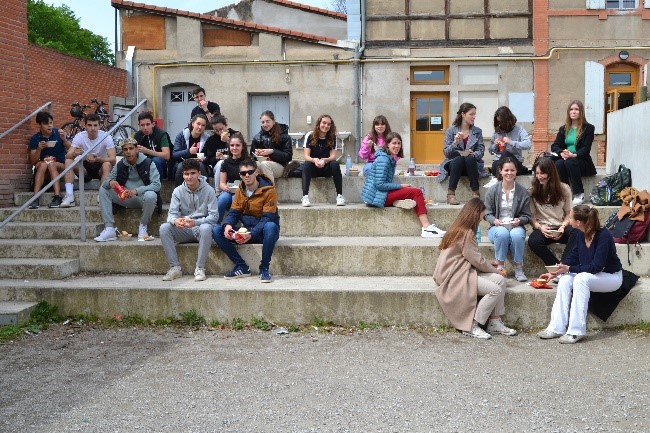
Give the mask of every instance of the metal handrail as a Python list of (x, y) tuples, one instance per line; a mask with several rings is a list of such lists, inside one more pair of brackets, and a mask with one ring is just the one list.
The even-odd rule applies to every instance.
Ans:
[(6, 131), (0, 134), (0, 140), (13, 131), (19, 127), (33, 117), (41, 111), (47, 107), (48, 111), (51, 115), (51, 107), (52, 103), (51, 101), (46, 103), (14, 125)]
[[(147, 102), (147, 99), (143, 99), (135, 106), (108, 131), (106, 136), (93, 146), (82, 154), (75, 158), (75, 162), (67, 167), (45, 186), (4, 220), (0, 224), (0, 230), (14, 218), (21, 213), (34, 201), (38, 199), (67, 173), (82, 162), (89, 154), (93, 152), (98, 145), (104, 141), (107, 136), (111, 136), (114, 131), (125, 121), (131, 117), (141, 106)], [(82, 242), (86, 242), (86, 222), (85, 205), (84, 182), (84, 170), (80, 169), (78, 174), (79, 194), (80, 228), (81, 231), (80, 236)]]

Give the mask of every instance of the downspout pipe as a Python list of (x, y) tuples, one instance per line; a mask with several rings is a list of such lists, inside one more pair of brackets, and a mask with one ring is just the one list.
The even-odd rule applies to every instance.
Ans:
[(362, 139), (362, 105), (361, 90), (362, 68), (361, 62), (365, 48), (366, 37), (365, 36), (366, 6), (366, 0), (360, 0), (361, 10), (360, 18), (361, 24), (360, 37), (360, 41), (355, 48), (354, 57), (354, 84), (355, 112), (354, 116), (355, 136), (356, 139), (354, 149), (354, 154), (355, 162), (358, 163), (359, 159), (358, 154)]

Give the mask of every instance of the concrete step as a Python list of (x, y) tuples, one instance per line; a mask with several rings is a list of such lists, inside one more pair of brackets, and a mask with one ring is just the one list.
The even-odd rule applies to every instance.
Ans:
[[(90, 314), (106, 318), (118, 314), (138, 315), (151, 319), (179, 317), (179, 313), (195, 309), (208, 320), (228, 322), (237, 317), (247, 321), (253, 316), (281, 324), (303, 324), (313, 322), (316, 318), (334, 323), (355, 325), (362, 321), (384, 325), (442, 325), (447, 323), (434, 294), (434, 283), (430, 277), (275, 277), (271, 284), (263, 284), (255, 277), (231, 280), (209, 276), (205, 282), (195, 282), (190, 275), (170, 282), (163, 282), (160, 276), (135, 275), (79, 276), (58, 281), (46, 280), (34, 281), (0, 280), (0, 301), (12, 301), (16, 299), (35, 302), (44, 299), (58, 307), (61, 314)], [(536, 290), (525, 284), (508, 281), (505, 322), (518, 328), (541, 327), (547, 325), (556, 290)], [(589, 329), (634, 324), (650, 320), (650, 279), (641, 279), (605, 324), (590, 315), (588, 322)]]
[(30, 319), (31, 312), (38, 303), (33, 302), (4, 301), (6, 302), (0, 302), (0, 326), (7, 325), (14, 325), (22, 323)]
[[(372, 237), (281, 237), (274, 251), (271, 267), (272, 274), (296, 276), (431, 276), (439, 254), (439, 239), (425, 239), (418, 236)], [(139, 242), (135, 240), (98, 243), (90, 239), (86, 242), (74, 240), (57, 240), (40, 243), (30, 240), (3, 240), (0, 244), (0, 257), (71, 257), (79, 259), (79, 272), (90, 273), (150, 274), (162, 275), (169, 269), (159, 238), (149, 242)], [(630, 264), (627, 263), (627, 245), (617, 245), (617, 251), (625, 268), (643, 276), (650, 276), (650, 243), (630, 246)], [(222, 275), (231, 269), (232, 265), (225, 255), (213, 244), (206, 267), (209, 274)], [(187, 272), (194, 271), (198, 244), (184, 244), (176, 247), (183, 269)], [(545, 271), (544, 264), (526, 247), (524, 258), (524, 269), (528, 277), (532, 279)], [(239, 250), (255, 274), (261, 258), (261, 245), (242, 245)], [(494, 257), (493, 245), (484, 237), (480, 245), (481, 252), (487, 257)], [(551, 248), (559, 258), (563, 249), (563, 245), (552, 245)], [(511, 270), (511, 262), (506, 267)]]
[[(425, 198), (441, 203), (445, 203), (448, 186), (448, 180), (440, 184), (435, 177), (425, 176), (397, 176), (395, 181), (411, 184), (415, 187), (424, 189)], [(276, 182), (279, 203), (300, 203), (302, 196), (302, 180), (298, 178), (278, 178)], [(335, 203), (336, 194), (333, 183), (331, 178), (314, 178), (310, 187), (310, 196), (312, 203)], [(343, 194), (349, 203), (361, 203), (360, 195), (365, 178), (361, 176), (351, 177), (343, 176)], [(471, 197), (471, 191), (467, 177), (462, 177), (456, 192), (458, 199), (462, 202), (468, 201)], [(164, 203), (169, 203), (174, 186), (170, 181), (162, 181), (161, 197)], [(603, 175), (583, 178), (584, 188), (587, 196)], [(96, 205), (98, 195), (97, 188), (86, 187), (86, 204)], [(20, 206), (33, 196), (33, 192), (17, 192), (14, 199), (16, 206)], [(517, 182), (527, 187), (531, 185), (533, 175), (518, 176)], [(46, 193), (40, 199), (41, 206), (45, 207), (51, 202), (53, 193)], [(490, 178), (480, 178), (480, 185), (485, 185)], [(78, 190), (75, 186), (75, 194), (77, 205), (79, 201)], [(484, 198), (485, 188), (481, 188), (481, 194)]]
[(78, 259), (72, 258), (65, 259), (61, 258), (2, 258), (0, 261), (0, 274), (4, 278), (33, 280), (34, 279), (41, 279), (56, 280), (68, 277), (80, 271), (80, 263)]
[[(79, 221), (74, 222), (12, 222), (3, 227), (0, 231), (0, 239), (80, 239), (81, 230)], [(99, 234), (103, 228), (103, 223), (89, 222), (86, 226), (86, 234), (87, 238), (93, 238)]]

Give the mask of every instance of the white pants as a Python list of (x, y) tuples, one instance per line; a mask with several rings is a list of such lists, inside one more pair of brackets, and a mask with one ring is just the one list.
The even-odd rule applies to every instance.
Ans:
[(568, 334), (582, 336), (586, 334), (586, 326), (588, 303), (591, 291), (596, 292), (614, 292), (622, 285), (622, 270), (615, 273), (602, 272), (594, 274), (584, 272), (576, 274), (572, 273), (565, 274), (560, 278), (554, 303), (552, 308), (551, 317), (547, 330), (557, 334)]

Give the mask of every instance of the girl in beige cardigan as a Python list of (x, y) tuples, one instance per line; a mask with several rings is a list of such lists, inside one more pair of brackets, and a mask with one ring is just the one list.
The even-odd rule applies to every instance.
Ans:
[[(463, 208), (444, 236), (439, 246), (441, 252), (434, 271), (434, 280), (438, 287), (435, 293), (443, 311), (451, 324), (466, 335), (482, 339), (490, 339), (493, 333), (511, 336), (516, 335), (516, 331), (505, 326), (500, 317), (505, 313), (504, 298), (505, 294), (504, 285), (505, 279), (503, 274), (480, 253), (475, 235), (480, 221), (485, 215), (487, 206), (478, 198), (472, 198)], [(487, 333), (481, 327), (487, 322)], [(478, 296), (482, 296), (481, 300), (477, 302)]]

